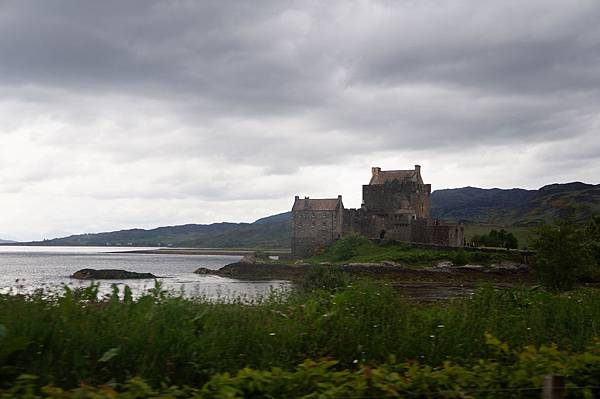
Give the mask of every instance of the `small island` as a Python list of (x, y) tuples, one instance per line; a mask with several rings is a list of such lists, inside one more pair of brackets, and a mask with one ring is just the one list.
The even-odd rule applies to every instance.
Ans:
[(117, 269), (106, 269), (102, 270), (90, 269), (81, 269), (71, 275), (71, 278), (83, 280), (110, 280), (133, 279), (153, 279), (158, 278), (151, 273), (140, 273)]

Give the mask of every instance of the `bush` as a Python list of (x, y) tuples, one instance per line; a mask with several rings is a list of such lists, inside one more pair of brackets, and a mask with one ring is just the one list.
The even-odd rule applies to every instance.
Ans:
[(584, 231), (574, 224), (569, 222), (561, 222), (555, 226), (545, 225), (534, 229), (533, 247), (536, 251), (535, 269), (544, 285), (552, 291), (564, 291), (572, 289), (579, 278), (583, 277), (589, 271), (594, 262), (589, 249)]
[(587, 246), (589, 251), (591, 255), (594, 259), (596, 266), (600, 267), (600, 215), (595, 215), (590, 221), (586, 227), (585, 233), (587, 238)]
[(489, 234), (479, 235), (473, 236), (472, 241), (476, 246), (493, 247), (505, 248), (510, 249), (514, 249), (518, 248), (518, 241), (516, 237), (510, 232), (503, 229), (499, 230), (492, 229)]
[(555, 346), (527, 347), (520, 351), (514, 351), (505, 343), (486, 333), (485, 338), (491, 357), (469, 366), (446, 362), (439, 367), (434, 368), (415, 362), (397, 362), (392, 358), (383, 364), (375, 365), (360, 364), (351, 369), (339, 369), (339, 364), (333, 360), (306, 360), (291, 370), (275, 368), (264, 370), (245, 368), (233, 374), (226, 373), (213, 375), (207, 383), (197, 387), (182, 387), (165, 385), (155, 390), (141, 378), (133, 378), (116, 389), (108, 386), (95, 387), (85, 385), (68, 391), (52, 386), (40, 387), (35, 376), (23, 375), (14, 382), (12, 388), (0, 391), (0, 398), (23, 399), (59, 398), (66, 399), (106, 399), (167, 398), (178, 399), (207, 398), (377, 398), (408, 397), (421, 398), (508, 397), (515, 398), (540, 396), (544, 375), (559, 374), (565, 376), (565, 387), (569, 397), (591, 398), (600, 395), (597, 381), (600, 374), (600, 346), (596, 344), (589, 347), (585, 353), (577, 354), (557, 350)]
[(454, 265), (461, 266), (466, 265), (468, 262), (468, 258), (466, 252), (462, 249), (459, 250), (452, 254), (452, 261)]
[(338, 288), (345, 287), (351, 283), (351, 279), (349, 275), (336, 266), (312, 266), (309, 270), (296, 284), (300, 291), (304, 293), (309, 293), (316, 290), (321, 290), (332, 291)]

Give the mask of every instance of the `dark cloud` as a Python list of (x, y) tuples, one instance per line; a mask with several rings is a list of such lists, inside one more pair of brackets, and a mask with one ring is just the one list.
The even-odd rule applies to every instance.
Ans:
[[(160, 220), (195, 216), (203, 221), (254, 217), (288, 206), (286, 198), (301, 190), (326, 194), (334, 187), (360, 187), (358, 173), (374, 163), (397, 169), (418, 162), (427, 165), (433, 183), (445, 187), (466, 184), (539, 186), (555, 178), (581, 180), (598, 174), (600, 73), (600, 4), (595, 0), (566, 2), (528, 1), (330, 1), (326, 2), (113, 0), (90, 2), (21, 0), (0, 2), (0, 177), (0, 204), (11, 206), (33, 196), (47, 199), (62, 195), (82, 201), (142, 201), (133, 224), (153, 212), (153, 201), (176, 201), (178, 205), (208, 209), (185, 214), (168, 204)], [(255, 201), (251, 211), (232, 205), (225, 211), (215, 204), (244, 201)], [(67, 213), (75, 207), (64, 199), (57, 201)], [(67, 225), (60, 222), (47, 231), (65, 230)], [(16, 223), (12, 217), (4, 216), (4, 224)]]

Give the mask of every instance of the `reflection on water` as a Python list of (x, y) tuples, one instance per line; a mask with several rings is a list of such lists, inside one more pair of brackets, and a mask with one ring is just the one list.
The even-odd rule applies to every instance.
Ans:
[[(237, 298), (250, 299), (267, 295), (273, 290), (289, 288), (289, 283), (285, 281), (243, 281), (215, 276), (197, 275), (192, 272), (200, 267), (216, 270), (225, 265), (239, 260), (240, 256), (114, 253), (120, 251), (128, 251), (148, 248), (73, 247), (34, 247), (0, 246), (0, 293), (29, 293), (40, 288), (55, 291), (66, 285), (73, 288), (86, 287), (90, 285), (89, 281), (71, 279), (69, 276), (79, 269), (87, 268), (98, 269), (121, 269), (137, 272), (148, 272), (157, 276), (165, 289), (174, 294), (182, 294), (186, 296), (229, 299)], [(136, 296), (154, 287), (154, 280), (100, 280), (101, 295), (111, 293), (111, 284), (117, 284), (120, 288), (127, 284)]]

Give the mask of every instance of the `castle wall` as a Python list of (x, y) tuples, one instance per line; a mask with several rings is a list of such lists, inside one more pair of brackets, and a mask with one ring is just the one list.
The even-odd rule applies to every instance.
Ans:
[(384, 236), (385, 239), (393, 240), (397, 241), (410, 242), (412, 237), (411, 232), (412, 230), (410, 224), (405, 224), (407, 225), (395, 226), (392, 229), (386, 230), (386, 234)]
[(428, 220), (424, 218), (420, 218), (416, 220), (411, 224), (411, 242), (429, 244), (431, 243), (430, 233), (428, 225)]
[(414, 221), (413, 220), (411, 232), (411, 242), (441, 246), (458, 247), (462, 247), (464, 244), (464, 226), (460, 225), (440, 223), (438, 219), (422, 218)]
[(362, 234), (363, 229), (362, 224), (362, 217), (361, 213), (359, 209), (343, 209), (342, 226), (342, 235), (357, 234)]
[(364, 207), (371, 212), (391, 214), (400, 209), (413, 210), (417, 217), (429, 217), (431, 185), (426, 185), (413, 182), (402, 182), (395, 181), (374, 185), (363, 185), (363, 199)]
[(448, 225), (450, 230), (449, 239), (448, 245), (454, 247), (463, 247), (465, 243), (465, 236), (464, 225), (460, 225), (456, 224), (457, 225)]
[(318, 249), (326, 247), (342, 236), (342, 224), (343, 216), (341, 210), (331, 211), (300, 210), (293, 212), (293, 228), (292, 253), (297, 257), (308, 257), (313, 255)]

